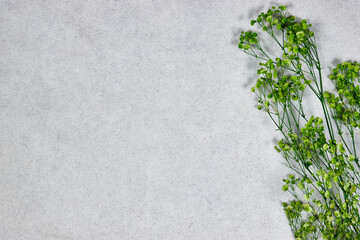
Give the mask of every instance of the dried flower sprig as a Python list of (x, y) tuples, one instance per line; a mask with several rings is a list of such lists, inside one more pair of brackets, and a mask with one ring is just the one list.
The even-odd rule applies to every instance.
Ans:
[[(259, 76), (255, 85), (251, 90), (256, 94), (259, 103), (258, 108), (267, 114), (281, 133), (283, 137), (275, 148), (285, 158), (286, 164), (293, 172), (284, 181), (283, 190), (291, 193), (295, 200), (283, 204), (284, 209), (296, 240), (305, 239), (360, 239), (360, 220), (359, 205), (360, 169), (359, 158), (356, 148), (356, 138), (360, 128), (360, 80), (359, 76), (360, 64), (355, 62), (346, 62), (337, 65), (329, 77), (333, 82), (337, 91), (333, 94), (324, 90), (322, 68), (317, 49), (314, 33), (306, 20), (297, 21), (295, 17), (290, 15), (285, 6), (273, 7), (266, 12), (262, 12), (257, 18), (250, 21), (251, 25), (258, 25), (274, 42), (281, 54), (274, 58), (262, 47), (261, 42), (257, 33), (249, 31), (241, 33), (238, 46), (240, 50), (260, 60), (260, 67), (257, 72)], [(307, 116), (303, 104), (304, 91), (309, 91), (318, 99), (321, 106), (324, 120), (317, 116)]]

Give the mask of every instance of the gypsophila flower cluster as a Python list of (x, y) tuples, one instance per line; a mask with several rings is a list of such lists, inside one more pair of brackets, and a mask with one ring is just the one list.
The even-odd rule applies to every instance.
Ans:
[[(313, 31), (306, 20), (297, 21), (294, 16), (289, 15), (285, 6), (279, 6), (262, 13), (255, 19), (250, 22), (251, 26), (256, 25), (272, 38), (281, 54), (274, 57), (267, 53), (263, 47), (257, 33), (249, 31), (241, 32), (238, 46), (240, 50), (260, 60), (256, 85), (250, 89), (258, 98), (258, 109), (267, 114), (276, 126), (283, 136), (275, 148), (284, 157), (286, 165), (294, 172), (284, 179), (282, 189), (290, 193), (295, 198), (287, 203), (283, 202), (283, 207), (296, 240), (315, 239), (360, 239), (360, 215), (359, 211), (360, 175), (359, 158), (356, 149), (356, 138), (360, 130), (360, 80), (359, 76), (360, 64), (355, 62), (345, 62), (335, 67), (329, 77), (333, 82), (337, 92), (324, 91), (323, 84), (322, 67), (320, 63)], [(313, 116), (308, 117), (303, 107), (303, 95), (307, 91), (315, 95), (322, 107), (324, 118)]]

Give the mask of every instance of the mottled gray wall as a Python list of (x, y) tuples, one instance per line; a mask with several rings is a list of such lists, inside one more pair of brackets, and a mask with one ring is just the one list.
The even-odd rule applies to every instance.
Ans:
[[(281, 157), (272, 149), (276, 138), (274, 127), (264, 114), (256, 110), (254, 97), (249, 91), (255, 70), (254, 62), (237, 50), (234, 43), (241, 27), (249, 28), (249, 19), (261, 10), (265, 10), (277, 1), (248, 0), (202, 1), (193, 0), (172, 1), (48, 0), (1, 0), (0, 5), (0, 182), (0, 240), (107, 240), (194, 239), (291, 240), (291, 232), (279, 202), (290, 197), (281, 191), (281, 180), (289, 171), (281, 165)], [(292, 13), (310, 20), (314, 24), (321, 58), (326, 71), (334, 60), (360, 60), (359, 1), (304, 0), (287, 2)]]

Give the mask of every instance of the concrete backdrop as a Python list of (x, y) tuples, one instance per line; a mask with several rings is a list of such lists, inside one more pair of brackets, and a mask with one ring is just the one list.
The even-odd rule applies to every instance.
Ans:
[(88, 0), (84, 1), (2, 0), (0, 4), (0, 180), (0, 240), (98, 240), (198, 239), (287, 240), (293, 237), (279, 201), (289, 199), (289, 194), (281, 192), (281, 180), (289, 171), (281, 165), (282, 159), (272, 148), (276, 139), (274, 127), (264, 114), (256, 110), (254, 96), (249, 92), (256, 68), (254, 61), (237, 50), (235, 43), (240, 29), (248, 29), (251, 17), (273, 5), (288, 4), (291, 12), (313, 22), (319, 46), (319, 52), (326, 71), (335, 61), (359, 60), (360, 1), (313, 0), (293, 1), (232, 0), (218, 1), (197, 0), (169, 1)]

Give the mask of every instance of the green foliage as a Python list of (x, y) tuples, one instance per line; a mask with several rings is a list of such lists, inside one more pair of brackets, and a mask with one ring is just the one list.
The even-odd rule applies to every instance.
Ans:
[[(255, 93), (259, 101), (258, 109), (264, 112), (269, 116), (283, 136), (275, 148), (284, 157), (286, 164), (293, 172), (283, 182), (282, 190), (290, 192), (295, 199), (287, 203), (282, 203), (296, 240), (303, 239), (360, 239), (360, 218), (359, 207), (360, 169), (359, 160), (356, 150), (356, 137), (360, 130), (360, 80), (359, 76), (360, 64), (355, 62), (345, 62), (337, 65), (329, 77), (333, 82), (336, 89), (334, 93), (324, 91), (322, 71), (315, 40), (310, 24), (305, 20), (297, 21), (294, 16), (288, 14), (285, 6), (273, 7), (250, 22), (251, 26), (256, 25), (272, 38), (282, 54), (276, 57), (270, 57), (263, 47), (257, 33), (249, 31), (241, 33), (238, 47), (244, 52), (260, 60), (257, 83), (250, 90)], [(322, 107), (324, 119), (313, 116), (307, 117), (302, 104), (305, 90), (314, 94)]]

